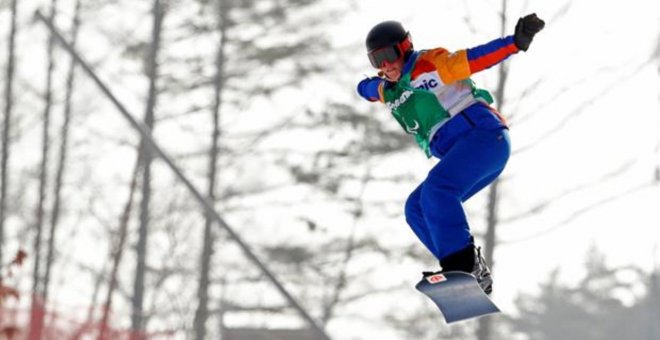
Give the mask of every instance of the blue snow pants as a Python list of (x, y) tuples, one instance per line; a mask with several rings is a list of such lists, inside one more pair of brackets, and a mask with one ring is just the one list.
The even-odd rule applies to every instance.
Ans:
[(471, 241), (471, 235), (466, 215), (462, 203), (471, 197), (496, 179), (504, 168), (510, 155), (510, 142), (507, 127), (491, 107), (478, 102), (452, 118), (440, 128), (431, 141), (431, 151), (434, 156), (441, 159), (432, 169), (425, 180), (411, 193), (405, 204), (405, 219), (416, 235), (435, 257), (439, 260), (466, 247)]

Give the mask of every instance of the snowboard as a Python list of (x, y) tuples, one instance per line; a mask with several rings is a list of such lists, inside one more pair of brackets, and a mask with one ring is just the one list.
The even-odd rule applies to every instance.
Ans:
[(435, 303), (442, 313), (447, 323), (459, 321), (499, 312), (499, 308), (494, 304), (481, 288), (473, 275), (463, 272), (454, 271), (450, 272), (425, 274), (421, 281), (414, 287), (426, 295)]

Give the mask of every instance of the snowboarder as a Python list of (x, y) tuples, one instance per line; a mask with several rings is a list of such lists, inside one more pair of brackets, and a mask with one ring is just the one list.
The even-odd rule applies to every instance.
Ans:
[(521, 50), (526, 52), (534, 37), (544, 26), (544, 22), (533, 13), (519, 19), (513, 35), (497, 39), (483, 45), (454, 52), (441, 48), (414, 51), (411, 36), (398, 21), (387, 21), (379, 23), (370, 30), (366, 38), (367, 53), (371, 65), (379, 71), (378, 76), (364, 79), (357, 86), (358, 94), (367, 100), (384, 102), (403, 129), (414, 138), (427, 157), (433, 156), (441, 160), (430, 170), (427, 177), (410, 195), (405, 204), (406, 221), (420, 240), (439, 261), (443, 272), (460, 271), (473, 274), (486, 294), (492, 292), (492, 280), (489, 269), (478, 247), (474, 243), (462, 203), (495, 180), (503, 170), (510, 155), (510, 143), (507, 124), (501, 115), (489, 105), (494, 101), (489, 92), (475, 86), (469, 76), (495, 65)]

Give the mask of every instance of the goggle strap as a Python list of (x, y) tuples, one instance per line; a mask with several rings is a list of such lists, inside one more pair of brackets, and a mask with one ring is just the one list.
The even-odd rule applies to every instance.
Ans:
[(412, 48), (412, 40), (410, 34), (411, 33), (406, 33), (406, 35), (403, 41), (401, 41), (398, 45), (398, 47), (402, 55), (404, 55), (406, 51), (407, 51)]

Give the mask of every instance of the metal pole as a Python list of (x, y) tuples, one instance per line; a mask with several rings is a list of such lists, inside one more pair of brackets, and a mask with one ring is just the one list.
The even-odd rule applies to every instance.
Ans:
[(37, 10), (35, 13), (35, 17), (46, 25), (55, 37), (71, 55), (87, 74), (90, 76), (100, 89), (111, 101), (119, 111), (140, 134), (143, 138), (150, 146), (154, 153), (160, 157), (169, 167), (180, 181), (188, 188), (190, 192), (198, 202), (205, 210), (230, 236), (239, 246), (244, 252), (248, 259), (252, 261), (273, 284), (294, 309), (308, 322), (312, 329), (316, 331), (321, 338), (325, 340), (332, 340), (325, 332), (297, 301), (293, 297), (240, 237), (224, 220), (215, 210), (213, 206), (194, 186), (185, 176), (181, 171), (157, 144), (153, 138), (149, 129), (142, 123), (136, 120), (119, 101), (105, 84), (101, 81), (93, 70), (87, 63), (67, 41), (63, 37), (54, 26), (52, 22), (47, 19)]

